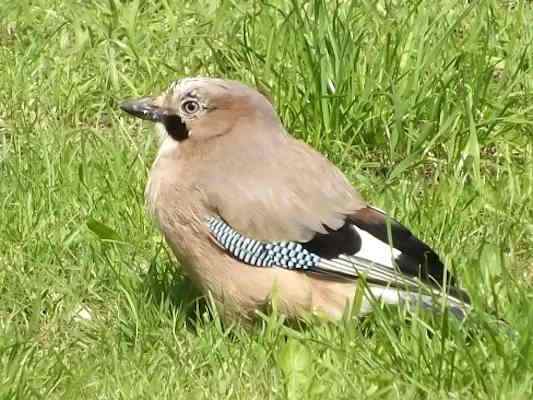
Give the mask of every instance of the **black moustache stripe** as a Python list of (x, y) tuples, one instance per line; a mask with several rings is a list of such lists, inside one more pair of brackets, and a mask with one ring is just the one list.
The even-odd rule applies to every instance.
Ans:
[(178, 141), (182, 141), (188, 138), (189, 134), (187, 127), (181, 120), (178, 116), (174, 115), (167, 115), (161, 121), (164, 125), (168, 133), (174, 140)]

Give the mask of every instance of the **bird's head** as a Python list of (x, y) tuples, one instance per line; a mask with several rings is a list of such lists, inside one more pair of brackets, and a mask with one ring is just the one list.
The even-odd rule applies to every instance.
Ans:
[(161, 124), (172, 139), (180, 142), (190, 138), (194, 140), (203, 140), (217, 136), (224, 135), (232, 131), (236, 124), (248, 121), (279, 125), (279, 120), (270, 102), (257, 91), (239, 82), (219, 79), (198, 77), (181, 79), (173, 82), (165, 92), (157, 96), (151, 96), (125, 101), (120, 105), (121, 109), (134, 116)]

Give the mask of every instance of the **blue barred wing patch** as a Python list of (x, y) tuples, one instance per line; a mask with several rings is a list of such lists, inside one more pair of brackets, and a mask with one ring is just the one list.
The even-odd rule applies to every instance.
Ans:
[(234, 257), (243, 262), (250, 265), (260, 267), (280, 267), (288, 269), (305, 270), (311, 269), (318, 266), (321, 259), (320, 257), (304, 249), (302, 245), (298, 243), (287, 241), (266, 242), (244, 237), (232, 228), (221, 219), (217, 217), (208, 217), (207, 224), (210, 232), (219, 245)]

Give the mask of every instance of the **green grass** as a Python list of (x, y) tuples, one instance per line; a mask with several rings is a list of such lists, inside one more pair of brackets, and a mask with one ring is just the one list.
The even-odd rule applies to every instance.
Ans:
[[(431, 0), (391, 1), (198, 1), (164, 0), (153, 2), (106, 0), (79, 1), (9, 0), (0, 7), (0, 399), (60, 398), (311, 399), (528, 399), (533, 397), (533, 287), (533, 5), (529, 2)], [(289, 131), (321, 150), (343, 169), (370, 202), (391, 212), (440, 252), (472, 296), (476, 311), (463, 326), (445, 316), (414, 315), (406, 322), (402, 310), (382, 310), (364, 321), (349, 319), (338, 324), (320, 322), (297, 328), (273, 313), (252, 328), (222, 326), (218, 318), (191, 300), (195, 296), (143, 209), (143, 187), (157, 146), (150, 127), (126, 117), (116, 108), (119, 100), (162, 90), (174, 78), (201, 74), (240, 79), (269, 93)], [(517, 335), (510, 335), (490, 322), (492, 312), (507, 320)]]

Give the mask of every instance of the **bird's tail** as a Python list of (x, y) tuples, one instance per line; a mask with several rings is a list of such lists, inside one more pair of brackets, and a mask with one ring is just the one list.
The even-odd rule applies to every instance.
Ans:
[(393, 305), (405, 305), (411, 307), (419, 307), (424, 309), (439, 310), (445, 309), (462, 321), (471, 309), (469, 298), (465, 292), (455, 287), (442, 288), (401, 272), (357, 256), (343, 256), (330, 260), (321, 259), (315, 270), (321, 272), (334, 273), (357, 279), (362, 279), (366, 284), (368, 296), (376, 301)]
[(395, 287), (390, 287), (375, 285), (367, 285), (367, 294), (371, 297), (371, 301), (391, 305), (400, 305), (405, 306), (410, 309), (417, 309), (417, 308), (439, 312), (447, 311), (460, 320), (464, 320), (471, 308), (470, 305), (443, 293), (439, 295), (426, 293), (422, 290), (416, 292), (411, 289), (407, 290), (403, 290)]

